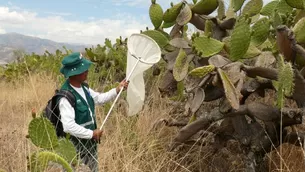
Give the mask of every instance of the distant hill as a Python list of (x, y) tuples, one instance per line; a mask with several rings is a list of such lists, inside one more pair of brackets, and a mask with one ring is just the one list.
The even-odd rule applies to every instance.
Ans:
[(31, 53), (33, 52), (37, 54), (43, 54), (47, 49), (50, 53), (54, 53), (57, 49), (64, 50), (63, 47), (64, 45), (67, 49), (71, 49), (73, 51), (84, 51), (84, 48), (89, 46), (87, 45), (83, 45), (64, 43), (60, 43), (52, 41), (47, 39), (43, 39), (36, 37), (28, 36), (16, 33), (9, 33), (5, 34), (0, 34), (0, 65), (4, 63), (10, 62), (14, 60), (14, 51), (17, 50), (21, 50), (26, 52), (27, 53)]

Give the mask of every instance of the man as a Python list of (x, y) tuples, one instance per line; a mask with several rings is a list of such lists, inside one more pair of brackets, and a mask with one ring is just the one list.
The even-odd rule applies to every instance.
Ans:
[(88, 165), (92, 171), (98, 171), (97, 143), (102, 135), (102, 131), (97, 128), (95, 112), (95, 104), (103, 104), (115, 98), (119, 92), (121, 88), (127, 88), (128, 82), (124, 80), (121, 82), (117, 88), (114, 88), (109, 91), (105, 93), (99, 93), (94, 91), (86, 86), (84, 82), (87, 78), (89, 68), (92, 62), (82, 57), (81, 53), (73, 53), (63, 58), (62, 62), (63, 66), (60, 71), (67, 79), (60, 89), (65, 90), (70, 90), (75, 97), (76, 103), (74, 109), (65, 97), (59, 98), (59, 108), (64, 132), (71, 134), (71, 139), (80, 155), (82, 162)]

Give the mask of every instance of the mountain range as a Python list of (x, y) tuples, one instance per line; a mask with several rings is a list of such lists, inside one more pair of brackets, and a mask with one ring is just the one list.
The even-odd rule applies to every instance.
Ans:
[(15, 58), (14, 52), (17, 50), (22, 51), (26, 53), (31, 53), (33, 52), (37, 54), (41, 54), (45, 53), (46, 50), (51, 53), (53, 53), (58, 49), (64, 51), (63, 46), (73, 51), (84, 51), (85, 47), (91, 46), (89, 45), (72, 44), (68, 43), (61, 43), (53, 41), (47, 39), (43, 39), (36, 37), (23, 35), (18, 33), (7, 33), (5, 34), (0, 34), (0, 65), (3, 64), (9, 63), (15, 60), (16, 56)]

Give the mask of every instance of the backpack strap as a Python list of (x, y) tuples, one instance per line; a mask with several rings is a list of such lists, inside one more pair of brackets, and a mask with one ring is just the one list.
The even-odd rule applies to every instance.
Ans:
[(75, 106), (75, 97), (72, 93), (71, 91), (67, 90), (56, 90), (56, 97), (65, 97), (69, 102), (74, 109)]

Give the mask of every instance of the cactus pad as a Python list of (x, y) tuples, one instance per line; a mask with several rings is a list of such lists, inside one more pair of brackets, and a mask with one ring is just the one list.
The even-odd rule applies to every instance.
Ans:
[(272, 65), (276, 60), (272, 53), (272, 52), (267, 51), (265, 52), (264, 52), (257, 58), (255, 63), (254, 66), (260, 67), (264, 67), (269, 68), (267, 67), (272, 67)]
[(232, 6), (234, 10), (234, 12), (236, 12), (241, 9), (242, 5), (244, 4), (245, 0), (232, 0)]
[(205, 22), (205, 26), (204, 35), (208, 37), (210, 34), (211, 36), (213, 24), (214, 23), (210, 20), (206, 20)]
[(249, 47), (251, 38), (250, 27), (249, 23), (245, 18), (241, 18), (236, 24), (232, 33), (230, 42), (229, 46), (230, 50), (230, 59), (234, 61), (241, 59), (246, 53)]
[(261, 10), (263, 6), (263, 0), (250, 0), (245, 6), (242, 11), (243, 16), (244, 15), (248, 14), (247, 15), (251, 17), (259, 13), (260, 13)]
[(208, 61), (209, 64), (214, 66), (218, 68), (221, 67), (222, 67), (232, 62), (227, 58), (224, 57), (220, 55), (216, 55), (211, 57), (210, 57)]
[(171, 45), (178, 48), (190, 48), (189, 44), (187, 40), (183, 38), (176, 38), (172, 39), (169, 43)]
[(286, 0), (279, 0), (279, 2), (276, 7), (278, 13), (287, 14), (288, 12), (288, 14), (292, 12), (293, 8), (287, 4)]
[(201, 57), (209, 57), (214, 55), (218, 53), (223, 49), (224, 45), (225, 44), (221, 42), (212, 38), (204, 36), (200, 37), (196, 37), (193, 42), (193, 46), (196, 51), (198, 52)]
[(277, 1), (272, 1), (270, 2), (263, 7), (260, 12), (261, 15), (266, 16), (271, 16), (274, 11), (276, 8), (279, 2)]
[(176, 24), (176, 21), (175, 20), (171, 22), (163, 22), (162, 27), (163, 28), (167, 28), (171, 27)]
[(176, 81), (182, 81), (184, 79), (188, 72), (189, 62), (190, 62), (188, 57), (185, 51), (181, 48), (175, 62), (173, 69), (173, 75)]
[(159, 45), (161, 49), (169, 43), (169, 39), (162, 33), (160, 31), (154, 30), (148, 30), (141, 33), (144, 34), (150, 37), (155, 40), (158, 45)]
[(182, 8), (182, 9), (176, 19), (177, 24), (181, 25), (181, 26), (185, 25), (191, 20), (192, 16), (192, 12), (189, 6), (190, 5), (185, 4)]
[(257, 47), (250, 43), (249, 47), (246, 53), (243, 58), (252, 58), (257, 56), (261, 54), (261, 49), (260, 51)]
[(277, 95), (277, 101), (276, 103), (279, 108), (282, 108), (284, 104), (284, 95), (289, 96), (290, 96), (293, 94), (294, 86), (294, 72), (291, 63), (285, 63), (287, 64), (282, 64), (282, 66), (280, 68), (278, 77), (278, 81), (277, 83), (273, 83), (274, 85), (277, 89), (278, 90)]
[(208, 15), (212, 13), (218, 6), (218, 0), (201, 0), (195, 4), (192, 8), (192, 11), (197, 14), (204, 15)]
[(287, 4), (292, 7), (295, 8), (300, 9), (304, 9), (304, 4), (303, 6), (304, 1), (302, 0), (286, 0)]
[(164, 22), (170, 23), (175, 21), (180, 12), (181, 9), (183, 5), (183, 3), (181, 2), (168, 9), (164, 12), (163, 18)]
[(230, 80), (225, 72), (220, 68), (218, 68), (218, 72), (222, 81), (225, 92), (226, 97), (233, 109), (239, 109), (239, 95), (236, 90), (236, 89)]
[(265, 42), (268, 37), (270, 28), (269, 20), (266, 18), (260, 18), (252, 27), (253, 34), (251, 40), (251, 42), (254, 44), (252, 45), (258, 46)]
[(75, 165), (77, 162), (77, 155), (76, 150), (72, 142), (69, 140), (65, 138), (63, 138), (59, 140), (59, 146), (55, 147), (54, 150), (55, 152), (61, 156), (68, 162), (71, 164)]
[(47, 169), (49, 161), (50, 162), (54, 162), (59, 164), (68, 172), (72, 172), (73, 170), (69, 163), (63, 158), (57, 154), (52, 152), (46, 151), (43, 151), (39, 152), (35, 152), (35, 153), (31, 155), (30, 161), (31, 165), (31, 172), (39, 172), (44, 171)]
[(225, 7), (224, 0), (218, 0), (218, 5), (219, 3), (217, 11), (218, 16), (217, 14), (218, 19), (222, 20), (223, 19), (226, 17), (225, 14)]
[(149, 9), (149, 14), (151, 21), (155, 28), (155, 29), (159, 28), (162, 23), (163, 19), (163, 11), (162, 7), (158, 4), (156, 3), (152, 3)]
[(189, 72), (189, 75), (194, 76), (201, 78), (202, 78), (211, 72), (215, 70), (215, 66), (213, 65), (209, 65), (205, 66), (202, 66), (194, 69)]
[(305, 43), (305, 18), (302, 18), (302, 19), (298, 21), (298, 23), (294, 26), (293, 31), (295, 35), (295, 37), (298, 43)]
[(205, 98), (205, 93), (203, 89), (201, 88), (199, 88), (194, 91), (194, 96), (190, 103), (189, 102), (190, 106), (191, 112), (194, 113), (199, 109)]
[(58, 145), (58, 141), (55, 129), (51, 122), (47, 119), (42, 117), (38, 118), (35, 118), (30, 122), (28, 130), (31, 141), (37, 146), (41, 148), (48, 148), (46, 149), (52, 148)]

